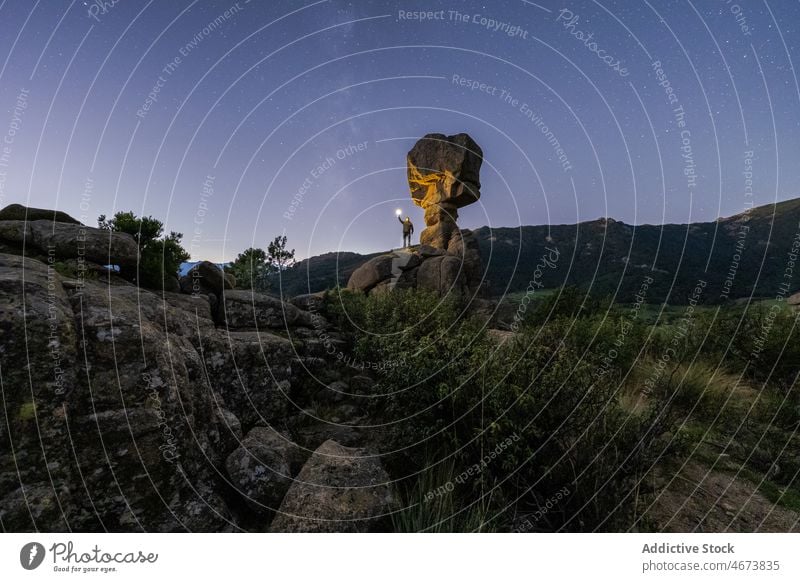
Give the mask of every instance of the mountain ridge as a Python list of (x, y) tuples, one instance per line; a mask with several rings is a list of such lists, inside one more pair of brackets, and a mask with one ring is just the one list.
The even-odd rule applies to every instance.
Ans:
[[(706, 282), (700, 303), (715, 303), (749, 296), (778, 298), (798, 290), (798, 277), (786, 271), (792, 249), (800, 245), (800, 202), (800, 198), (751, 208), (740, 213), (708, 222), (654, 225), (630, 225), (612, 218), (603, 218), (571, 224), (506, 227), (481, 226), (473, 231), (479, 242), (486, 279), (494, 296), (536, 288), (552, 288), (564, 285), (575, 286), (597, 295), (610, 295), (620, 302), (632, 302), (645, 277), (653, 277), (646, 302), (686, 303), (699, 280)], [(383, 253), (330, 252), (305, 259), (283, 274), (277, 286), (285, 296), (313, 292), (346, 284), (351, 272), (364, 262)], [(557, 249), (559, 259), (554, 266), (536, 270), (542, 256), (550, 254)]]

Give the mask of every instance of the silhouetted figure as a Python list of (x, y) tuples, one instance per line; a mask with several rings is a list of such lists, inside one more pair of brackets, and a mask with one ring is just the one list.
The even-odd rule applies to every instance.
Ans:
[(403, 247), (405, 248), (411, 246), (411, 241), (412, 235), (414, 231), (414, 227), (408, 216), (405, 217), (405, 221), (398, 216), (398, 220), (400, 221), (403, 226)]

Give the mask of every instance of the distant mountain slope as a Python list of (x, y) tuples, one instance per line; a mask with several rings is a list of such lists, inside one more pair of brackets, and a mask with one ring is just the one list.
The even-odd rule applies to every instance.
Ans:
[(367, 260), (383, 253), (376, 253), (365, 255), (352, 252), (330, 252), (300, 261), (291, 268), (282, 273), (280, 279), (272, 277), (272, 289), (274, 293), (291, 296), (307, 293), (311, 293), (334, 287), (338, 284), (344, 287), (353, 271)]
[[(773, 297), (782, 291), (781, 284), (787, 284), (786, 295), (800, 289), (800, 261), (789, 271), (792, 247), (797, 252), (800, 238), (800, 198), (755, 208), (746, 213), (705, 223), (631, 226), (608, 218), (569, 225), (552, 225), (492, 228), (482, 227), (474, 231), (480, 243), (486, 275), (494, 295), (523, 291), (534, 281), (546, 288), (573, 285), (601, 295), (616, 295), (618, 301), (633, 301), (646, 277), (652, 277), (645, 302), (685, 303), (700, 279), (707, 282), (700, 302), (711, 303), (748, 296)], [(365, 261), (378, 254), (328, 253), (301, 262), (282, 276), (284, 295), (312, 292), (346, 283), (351, 272)], [(560, 258), (549, 265), (541, 262), (543, 256), (553, 257), (550, 249), (556, 249)]]
[[(619, 301), (632, 301), (642, 285), (645, 276), (652, 277), (646, 301), (651, 302), (667, 300), (672, 303), (685, 303), (700, 279), (707, 282), (701, 301), (707, 304), (750, 295), (769, 297), (778, 294), (782, 283), (788, 282), (790, 292), (800, 288), (800, 263), (793, 279), (783, 279), (794, 237), (800, 236), (800, 198), (772, 205), (762, 206), (732, 217), (704, 223), (631, 226), (611, 219), (603, 219), (571, 225), (541, 226), (526, 226), (518, 228), (481, 228), (475, 231), (479, 239), (485, 268), (494, 294), (525, 290), (535, 277), (546, 287), (573, 285), (600, 294), (616, 295)], [(560, 257), (555, 268), (543, 267), (536, 276), (536, 266), (542, 256), (550, 256), (548, 249), (558, 249)]]

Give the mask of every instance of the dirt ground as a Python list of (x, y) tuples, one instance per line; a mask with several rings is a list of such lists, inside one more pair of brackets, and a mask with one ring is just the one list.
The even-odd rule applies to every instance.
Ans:
[(757, 490), (757, 485), (740, 475), (736, 478), (733, 473), (714, 471), (698, 463), (687, 463), (670, 483), (671, 475), (659, 478), (666, 487), (650, 504), (643, 504), (643, 517), (654, 530), (666, 532), (800, 532), (800, 514), (788, 508), (773, 503)]

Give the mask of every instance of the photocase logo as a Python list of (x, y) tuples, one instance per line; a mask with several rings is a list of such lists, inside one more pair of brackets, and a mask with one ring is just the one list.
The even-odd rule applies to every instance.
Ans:
[(30, 542), (23, 546), (20, 552), (20, 562), (23, 568), (27, 570), (33, 570), (40, 566), (45, 557), (45, 549), (42, 544), (35, 542)]

